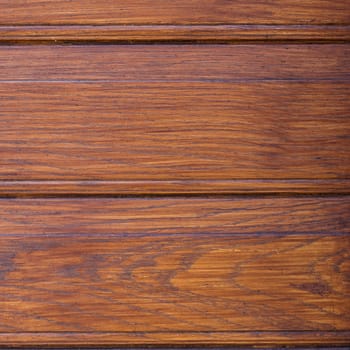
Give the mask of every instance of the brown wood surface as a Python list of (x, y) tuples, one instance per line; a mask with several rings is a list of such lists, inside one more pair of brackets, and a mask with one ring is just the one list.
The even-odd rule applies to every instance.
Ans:
[(79, 235), (112, 233), (121, 235), (136, 234), (152, 235), (157, 234), (175, 234), (180, 233), (193, 234), (210, 233), (215, 243), (215, 234), (226, 234), (230, 235), (236, 233), (257, 234), (264, 233), (268, 234), (281, 233), (285, 234), (299, 232), (311, 234), (318, 234), (349, 233), (349, 220), (350, 204), (349, 197), (266, 197), (260, 198), (240, 196), (215, 198), (118, 198), (96, 198), (22, 199), (0, 199), (1, 220), (0, 225), (0, 235), (8, 236), (13, 235), (38, 235), (45, 240), (50, 240), (51, 234), (75, 234)]
[(98, 180), (94, 181), (68, 180), (38, 180), (34, 181), (24, 180), (0, 180), (0, 195), (7, 198), (12, 197), (30, 198), (37, 197), (55, 197), (72, 196), (76, 197), (83, 196), (112, 197), (116, 195), (126, 196), (167, 195), (209, 195), (218, 194), (222, 195), (237, 194), (241, 195), (250, 194), (284, 195), (313, 194), (324, 194), (328, 195), (335, 194), (341, 195), (350, 194), (350, 179), (322, 179), (296, 180), (290, 179), (284, 180), (280, 179), (274, 180), (241, 179), (239, 180), (179, 180), (175, 181), (163, 180), (132, 180), (118, 181)]
[(315, 44), (301, 45), (269, 44), (268, 46), (248, 44), (242, 45), (164, 45), (74, 45), (0, 46), (0, 81), (16, 81), (27, 80), (34, 81), (75, 80), (92, 81), (99, 80), (119, 82), (133, 82), (136, 88), (139, 82), (209, 82), (276, 80), (295, 80), (304, 82), (310, 80), (332, 80), (349, 82), (350, 76), (350, 46), (346, 44), (339, 44), (319, 45)]
[[(346, 344), (349, 336), (349, 318), (350, 304), (346, 302), (350, 291), (349, 278), (350, 269), (349, 198), (242, 198), (211, 199), (55, 199), (1, 200), (3, 219), (0, 227), (1, 291), (3, 310), (0, 316), (0, 344), (43, 343), (54, 345), (67, 342), (71, 344), (156, 343), (183, 343), (290, 344)], [(67, 338), (61, 339), (62, 331)]]
[(68, 82), (32, 82), (0, 83), (0, 90), (2, 106), (0, 112), (1, 180), (187, 180), (274, 179), (325, 179), (348, 178), (350, 169), (349, 140), (350, 84), (331, 82), (312, 82), (271, 81), (267, 82), (170, 82), (166, 83)]
[(348, 44), (328, 45), (269, 45), (269, 51), (260, 45), (223, 46), (219, 45), (148, 45), (29, 46), (0, 46), (0, 88), (1, 96), (0, 125), (1, 145), (0, 190), (3, 195), (39, 194), (198, 193), (240, 193), (253, 192), (349, 193), (349, 163), (349, 87), (350, 57)]
[(297, 42), (325, 42), (350, 41), (350, 25), (261, 25), (244, 25), (121, 25), (42, 25), (0, 26), (0, 42), (7, 43), (34, 43), (87, 42), (107, 42), (111, 43), (130, 42), (136, 43), (143, 42), (149, 43), (175, 41), (205, 43), (209, 42), (222, 43), (256, 42), (265, 44), (276, 41)]
[(109, 0), (63, 0), (59, 1), (53, 0), (0, 0), (0, 24), (96, 24), (100, 25), (111, 24), (247, 24), (251, 23), (256, 24), (350, 24), (350, 4), (348, 0), (272, 0), (268, 1), (244, 0), (136, 0), (121, 1)]
[(322, 350), (330, 344), (339, 350), (340, 347), (348, 350), (350, 331), (295, 331), (291, 332), (247, 331), (219, 332), (212, 331), (198, 332), (179, 332), (163, 331), (161, 332), (32, 332), (14, 332), (0, 333), (0, 343), (7, 347), (20, 346), (20, 348), (31, 346), (45, 348), (53, 346), (66, 347), (71, 349), (85, 347), (89, 349), (93, 346), (101, 347), (106, 346), (109, 348), (118, 344), (125, 349), (131, 348), (136, 349), (140, 346), (152, 346), (156, 348), (160, 346), (165, 345), (167, 349), (175, 347), (173, 346), (190, 348), (191, 345), (201, 346), (201, 349), (211, 349), (213, 345), (223, 345), (227, 350), (227, 346), (233, 346), (234, 350), (241, 345), (250, 345), (253, 350), (270, 346), (274, 349), (280, 345), (284, 348), (298, 349), (306, 345), (309, 349)]
[(61, 0), (0, 0), (0, 347), (67, 348), (82, 347), (237, 347), (350, 347), (350, 2), (325, 0), (231, 0)]

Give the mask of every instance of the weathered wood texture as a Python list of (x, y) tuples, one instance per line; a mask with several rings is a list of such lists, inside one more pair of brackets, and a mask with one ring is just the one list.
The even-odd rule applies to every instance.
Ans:
[[(0, 343), (19, 344), (24, 341), (49, 344), (116, 343), (184, 343), (289, 344), (345, 344), (349, 338), (350, 305), (347, 301), (350, 290), (349, 279), (350, 267), (349, 198), (314, 198), (160, 199), (91, 199), (1, 200), (3, 219), (0, 226), (1, 292), (3, 309), (0, 315)], [(67, 332), (66, 341), (59, 336), (61, 332)], [(254, 334), (251, 329), (260, 331)]]
[(267, 1), (245, 0), (235, 0), (231, 1), (223, 0), (130, 0), (126, 1), (104, 0), (63, 0), (59, 1), (53, 0), (0, 0), (0, 24), (103, 24), (235, 24), (350, 24), (350, 4), (348, 0), (275, 0)]

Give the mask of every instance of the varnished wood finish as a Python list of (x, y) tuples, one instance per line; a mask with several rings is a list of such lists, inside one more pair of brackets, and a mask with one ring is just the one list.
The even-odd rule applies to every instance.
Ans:
[(104, 198), (96, 199), (91, 198), (79, 199), (0, 199), (0, 210), (3, 219), (0, 223), (0, 234), (5, 236), (16, 235), (38, 235), (50, 241), (51, 234), (120, 234), (142, 234), (146, 235), (163, 234), (195, 234), (208, 233), (212, 234), (212, 243), (216, 242), (216, 234), (223, 234), (249, 233), (284, 234), (293, 233), (324, 234), (349, 233), (349, 220), (350, 204), (349, 197), (332, 197), (280, 198), (276, 197), (258, 198), (243, 197), (213, 198), (132, 198), (108, 199)]
[(128, 0), (0, 0), (0, 347), (67, 348), (198, 347), (294, 348), (299, 347), (349, 347), (350, 339), (350, 1), (321, 0)]
[(248, 82), (226, 83), (186, 82), (159, 83), (69, 82), (30, 82), (0, 83), (0, 93), (2, 97), (2, 108), (0, 112), (0, 142), (2, 152), (0, 174), (0, 180), (57, 180), (134, 180), (285, 179), (324, 179), (347, 178), (350, 172), (349, 133), (350, 85), (345, 83), (323, 82), (285, 82)]
[[(57, 332), (68, 332), (67, 342), (81, 344), (85, 338), (92, 342), (99, 338), (104, 345), (118, 341), (153, 344), (170, 341), (180, 343), (209, 341), (265, 344), (274, 343), (289, 343), (297, 335), (287, 331), (316, 332), (297, 337), (298, 344), (317, 343), (333, 343), (344, 344), (348, 338), (349, 304), (344, 302), (349, 292), (349, 226), (348, 213), (350, 202), (348, 198), (198, 199), (103, 199), (1, 200), (7, 221), (0, 226), (1, 232), (0, 257), (5, 267), (1, 271), (1, 292), (5, 311), (1, 314), (0, 341), (5, 344), (9, 332), (19, 333), (10, 339), (17, 345), (18, 334), (24, 331), (29, 332), (23, 339), (39, 339), (53, 345), (60, 343)], [(330, 338), (316, 340), (316, 334), (322, 330)], [(243, 333), (253, 328), (263, 332), (259, 340), (259, 334)]]
[[(326, 80), (350, 82), (350, 48), (348, 44), (312, 45), (287, 45), (271, 44), (267, 47), (260, 45), (164, 45), (63, 45), (47, 46), (43, 45), (33, 46), (0, 46), (0, 81), (53, 81), (57, 80), (74, 81), (112, 81), (117, 83), (132, 82), (136, 89), (140, 82), (232, 82), (237, 81), (241, 82), (267, 80), (319, 81)], [(271, 100), (276, 98), (278, 103), (279, 96), (274, 96), (271, 90)], [(290, 91), (284, 90), (285, 95)], [(27, 105), (28, 111), (31, 105)]]
[(32, 181), (24, 180), (20, 181), (12, 180), (8, 181), (4, 180), (0, 181), (0, 195), (4, 197), (43, 197), (47, 196), (51, 197), (68, 195), (71, 196), (92, 196), (137, 195), (189, 195), (238, 194), (242, 195), (247, 194), (289, 195), (304, 194), (337, 194), (341, 195), (346, 194), (350, 194), (350, 179), (325, 179), (295, 180), (291, 179), (283, 180), (279, 179), (275, 180), (252, 180), (242, 179), (240, 180), (180, 180), (176, 181), (162, 180), (137, 180), (115, 181), (98, 180), (94, 181), (68, 180), (42, 180)]
[(338, 350), (340, 346), (348, 350), (348, 347), (350, 335), (350, 331), (322, 331), (318, 332), (312, 331), (275, 332), (251, 331), (215, 332), (210, 331), (200, 332), (176, 332), (166, 331), (164, 332), (45, 332), (26, 332), (22, 333), (18, 332), (0, 333), (0, 343), (12, 348), (14, 345), (20, 347), (33, 345), (37, 347), (59, 346), (60, 347), (65, 346), (71, 348), (77, 347), (106, 346), (110, 347), (119, 344), (125, 348), (133, 348), (146, 345), (158, 347), (160, 345), (165, 345), (169, 350), (169, 346), (187, 346), (194, 345), (212, 349), (213, 345), (222, 344), (227, 350), (227, 346), (234, 344), (233, 349), (236, 350), (238, 346), (250, 345), (254, 350), (260, 347), (272, 346), (274, 350), (279, 345), (283, 346), (283, 350), (293, 344), (293, 348), (299, 349), (300, 346), (306, 346), (313, 349), (323, 349), (329, 344), (336, 346)]
[(2, 102), (0, 126), (2, 153), (0, 173), (1, 181), (0, 191), (4, 195), (39, 194), (95, 194), (248, 193), (323, 193), (348, 193), (349, 163), (349, 112), (350, 108), (349, 89), (350, 54), (348, 45), (270, 45), (268, 50), (259, 45), (221, 46), (217, 45), (103, 46), (99, 45), (77, 46), (0, 46), (0, 87)]
[(164, 42), (173, 41), (207, 43), (205, 42), (234, 43), (257, 41), (264, 44), (275, 41), (300, 42), (319, 42), (350, 41), (350, 25), (250, 25), (136, 25), (101, 25), (97, 26), (89, 25), (77, 25), (71, 26), (67, 25), (7, 26), (0, 26), (0, 42), (7, 43), (33, 43), (88, 42), (138, 42)]
[(1, 248), (2, 260), (6, 259), (7, 265), (0, 288), (4, 296), (5, 311), (1, 316), (1, 327), (3, 332), (88, 332), (168, 332), (203, 332), (207, 331), (232, 332), (255, 328), (263, 331), (314, 330), (346, 330), (348, 325), (349, 305), (342, 303), (350, 290), (344, 276), (349, 273), (348, 255), (349, 243), (348, 236), (316, 236), (311, 235), (271, 237), (267, 235), (242, 237), (216, 236), (214, 241), (210, 234), (201, 235), (126, 237), (101, 236), (75, 237), (71, 240), (51, 235), (50, 240), (33, 237), (2, 237)]
[(350, 4), (348, 0), (274, 0), (268, 1), (246, 0), (175, 0), (130, 0), (126, 1), (104, 0), (62, 0), (58, 2), (54, 0), (18, 0), (12, 1), (0, 0), (0, 24), (5, 25), (22, 24), (95, 24), (99, 25), (114, 24), (350, 24)]

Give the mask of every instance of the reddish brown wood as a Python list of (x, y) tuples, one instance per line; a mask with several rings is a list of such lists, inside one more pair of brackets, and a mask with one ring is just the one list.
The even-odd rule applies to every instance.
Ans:
[(231, 194), (265, 194), (274, 195), (282, 194), (286, 195), (291, 194), (350, 194), (350, 179), (343, 179), (283, 180), (248, 180), (242, 179), (240, 180), (184, 180), (180, 181), (156, 180), (146, 180), (108, 181), (104, 180), (90, 181), (65, 180), (15, 181), (0, 181), (0, 195), (6, 197), (29, 197), (62, 196), (66, 195), (73, 196), (112, 196), (117, 194), (124, 195), (176, 195)]
[(349, 221), (350, 203), (348, 197), (329, 197), (283, 198), (273, 197), (261, 198), (231, 197), (205, 199), (201, 198), (132, 198), (108, 199), (104, 198), (66, 199), (0, 199), (0, 209), (2, 220), (0, 224), (0, 234), (5, 236), (22, 234), (39, 235), (44, 239), (50, 239), (50, 234), (102, 234), (106, 233), (119, 234), (174, 234), (181, 233), (192, 234), (209, 233), (214, 234), (250, 233), (264, 233), (268, 234), (301, 232), (317, 234), (349, 233)]
[[(66, 344), (107, 344), (124, 343), (162, 344), (166, 343), (247, 344), (345, 344), (349, 335), (349, 304), (345, 303), (350, 287), (348, 278), (350, 241), (348, 215), (350, 202), (347, 198), (177, 199), (101, 199), (1, 200), (5, 221), (0, 227), (0, 258), (2, 263), (0, 291), (3, 298), (4, 311), (0, 316), (0, 344)], [(67, 338), (60, 337), (63, 331)]]
[(350, 343), (350, 91), (350, 1), (319, 0), (232, 0), (97, 0), (0, 0), (0, 347), (110, 347), (158, 346), (212, 347), (229, 346), (272, 347), (347, 347)]
[(189, 42), (196, 41), (201, 43), (206, 42), (224, 42), (233, 43), (245, 41), (253, 41), (265, 43), (276, 41), (302, 41), (313, 42), (350, 41), (350, 26), (346, 25), (260, 25), (250, 24), (250, 25), (139, 25), (76, 25), (72, 26), (66, 25), (47, 26), (43, 25), (31, 26), (0, 26), (0, 42), (11, 43), (15, 42), (34, 43), (46, 42), (50, 43), (91, 41), (114, 42), (155, 42), (180, 41)]
[(108, 24), (350, 24), (350, 4), (348, 0), (274, 0), (268, 1), (246, 0), (236, 0), (232, 1), (220, 0), (132, 0), (115, 2), (115, 0), (62, 0), (58, 2), (54, 0), (18, 0), (14, 1), (0, 0), (0, 24), (93, 24), (103, 25)]
[(291, 343), (295, 349), (304, 346), (314, 349), (324, 348), (327, 344), (332, 346), (348, 348), (350, 333), (349, 331), (335, 331), (316, 332), (312, 331), (290, 332), (269, 332), (255, 331), (214, 332), (210, 331), (202, 332), (175, 332), (154, 332), (150, 333), (140, 332), (94, 332), (75, 332), (41, 333), (37, 332), (33, 333), (0, 333), (1, 343), (8, 347), (19, 346), (40, 346), (44, 347), (51, 346), (65, 346), (73, 349), (77, 346), (81, 347), (102, 346), (110, 347), (119, 344), (125, 349), (131, 346), (142, 346), (146, 345), (159, 347), (164, 344), (169, 350), (169, 346), (186, 346), (186, 349), (192, 345), (201, 346), (207, 348), (212, 348), (212, 344), (218, 345), (231, 346), (235, 349), (239, 346), (246, 346), (250, 345), (253, 348), (271, 346), (276, 350), (276, 346), (290, 347)]
[(350, 45), (344, 44), (316, 45), (293, 45), (271, 44), (267, 46), (248, 44), (244, 45), (76, 45), (0, 46), (0, 80), (12, 81), (25, 80), (37, 81), (48, 80), (77, 80), (92, 81), (99, 80), (119, 82), (133, 82), (136, 87), (141, 82), (151, 81), (156, 83), (165, 82), (217, 82), (271, 80), (295, 80), (305, 82), (309, 80), (332, 80), (349, 82), (350, 76)]
[(350, 169), (349, 140), (349, 84), (330, 82), (275, 82), (198, 83), (182, 82), (157, 83), (71, 82), (31, 82), (1, 83), (2, 108), (0, 112), (1, 180), (209, 180), (254, 179), (334, 179), (348, 178)]

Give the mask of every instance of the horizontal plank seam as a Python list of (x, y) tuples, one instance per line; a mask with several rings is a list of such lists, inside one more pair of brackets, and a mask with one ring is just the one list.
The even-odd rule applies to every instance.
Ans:
[(144, 231), (139, 233), (134, 232), (130, 233), (127, 232), (123, 233), (82, 233), (73, 232), (69, 233), (61, 233), (57, 232), (43, 233), (0, 233), (0, 237), (26, 238), (40, 238), (44, 237), (49, 238), (62, 238), (66, 237), (85, 238), (123, 238), (158, 237), (180, 237), (184, 236), (189, 237), (211, 236), (216, 238), (221, 237), (229, 237), (233, 236), (242, 239), (249, 237), (265, 236), (273, 238), (280, 238), (294, 236), (312, 236), (313, 238), (320, 237), (337, 237), (348, 236), (348, 234), (343, 232), (330, 232), (332, 233), (324, 232), (294, 231), (284, 231), (280, 233), (266, 232), (257, 231), (248, 233), (236, 232), (212, 232), (212, 231), (196, 233), (184, 233), (180, 232), (166, 233), (159, 233), (148, 231)]
[(3, 80), (2, 81), (0, 77), (0, 83), (8, 84), (27, 83), (62, 83), (83, 84), (87, 83), (91, 84), (98, 83), (152, 83), (156, 84), (163, 83), (177, 83), (181, 84), (186, 82), (203, 83), (228, 83), (226, 84), (235, 83), (247, 83), (264, 82), (268, 83), (279, 82), (302, 83), (317, 83), (321, 82), (340, 83), (350, 83), (350, 77), (343, 76), (344, 78), (307, 78), (257, 78), (235, 79), (207, 79), (203, 78), (197, 79), (188, 79), (177, 80), (169, 78), (163, 80), (157, 79), (141, 79), (137, 80), (133, 79), (128, 80), (108, 79), (70, 79), (64, 80), (60, 79), (40, 80), (29, 79)]
[[(0, 197), (7, 198), (15, 198), (19, 197), (32, 198), (58, 197), (91, 198), (120, 198), (129, 197), (133, 198), (158, 197), (201, 197), (216, 196), (220, 197), (235, 196), (289, 196), (345, 196), (350, 194), (350, 179), (312, 179), (308, 180), (294, 179), (284, 179), (266, 180), (262, 179), (240, 180), (155, 180), (136, 181), (87, 180), (20, 180), (9, 179), (0, 181)], [(76, 186), (71, 188), (68, 186)]]
[(118, 24), (104, 21), (103, 23), (91, 23), (87, 22), (83, 24), (81, 23), (71, 23), (65, 22), (64, 24), (54, 23), (33, 23), (29, 22), (25, 23), (18, 23), (8, 24), (0, 23), (0, 28), (35, 27), (70, 27), (68, 26), (77, 27), (107, 27), (126, 28), (131, 27), (136, 28), (140, 27), (161, 28), (171, 27), (178, 28), (196, 27), (200, 28), (209, 27), (231, 27), (238, 28), (242, 27), (251, 28), (313, 28), (336, 27), (343, 28), (341, 27), (350, 28), (350, 22), (345, 22), (341, 23), (337, 22), (332, 22), (311, 24), (303, 23), (298, 24), (294, 23), (285, 23), (281, 24), (275, 23), (261, 23), (257, 22), (253, 24), (251, 23), (238, 23), (218, 22), (214, 23), (212, 22), (204, 23), (206, 22), (198, 23), (178, 23), (180, 24), (172, 23), (161, 23), (143, 22), (122, 24)]
[(329, 181), (336, 182), (340, 180), (350, 181), (350, 178), (344, 177), (340, 177), (338, 178), (280, 178), (255, 178), (233, 179), (194, 179), (196, 180), (188, 179), (181, 179), (171, 178), (164, 180), (139, 180), (135, 179), (121, 180), (82, 180), (64, 180), (36, 179), (32, 180), (22, 179), (19, 180), (15, 179), (0, 179), (0, 182), (56, 182), (69, 182), (74, 183), (78, 182), (97, 183), (101, 182), (112, 183), (126, 183), (137, 182), (142, 183), (153, 182), (160, 183), (172, 181), (177, 182), (183, 183), (192, 182), (223, 182), (221, 181), (228, 182), (281, 182), (279, 181), (294, 182), (304, 181), (321, 182)]
[(71, 334), (153, 334), (157, 334), (166, 333), (164, 334), (173, 333), (195, 333), (204, 334), (227, 333), (244, 333), (251, 334), (252, 332), (272, 334), (291, 333), (318, 333), (326, 333), (343, 334), (341, 333), (349, 334), (350, 330), (287, 330), (274, 330), (270, 331), (262, 330), (257, 330), (250, 330), (234, 331), (230, 330), (202, 331), (188, 331), (184, 330), (164, 331), (96, 331), (87, 332), (71, 331), (47, 331), (43, 332), (37, 331), (6, 332), (0, 332), (0, 336), (8, 334)]

